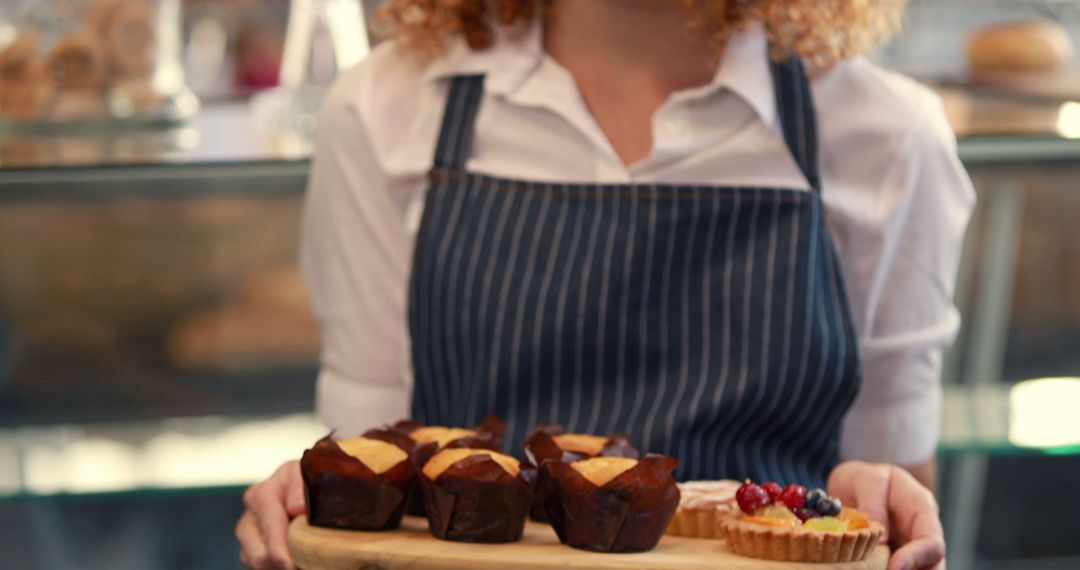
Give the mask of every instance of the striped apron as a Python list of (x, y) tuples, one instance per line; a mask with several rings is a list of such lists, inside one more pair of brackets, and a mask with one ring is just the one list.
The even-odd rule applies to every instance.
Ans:
[(842, 277), (825, 222), (821, 196), (814, 109), (801, 61), (796, 58), (771, 65), (785, 142), (812, 188), (808, 189), (650, 184), (585, 184), (513, 180), (469, 172), (465, 168), (483, 88), (482, 75), (452, 78), (415, 252), (410, 289), (409, 315), (415, 383), (413, 405), (414, 417), (431, 424), (469, 426), (492, 412), (508, 420), (507, 449), (516, 454), (525, 435), (538, 423), (557, 422), (573, 432), (628, 434), (641, 450), (675, 455), (682, 464), (677, 474), (681, 479), (746, 478), (821, 485), (838, 458), (839, 428), (860, 384), (861, 370)]

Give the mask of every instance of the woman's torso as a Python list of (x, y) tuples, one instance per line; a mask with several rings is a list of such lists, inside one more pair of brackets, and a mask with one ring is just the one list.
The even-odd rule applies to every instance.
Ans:
[[(377, 279), (364, 299), (355, 300), (383, 326), (357, 328), (351, 355), (341, 357), (356, 362), (377, 363), (376, 373), (390, 376), (395, 369), (406, 373), (404, 302), (400, 289), (406, 280), (425, 193), (426, 182), (449, 75), (465, 71), (487, 72), (488, 84), (476, 126), (476, 142), (468, 164), (469, 170), (518, 179), (645, 183), (654, 182), (794, 188), (805, 188), (807, 183), (780, 138), (762, 37), (751, 33), (733, 40), (715, 84), (675, 95), (656, 115), (653, 152), (648, 158), (626, 169), (613, 153), (574, 91), (572, 78), (527, 42), (485, 54), (466, 54), (459, 47), (424, 71), (407, 68), (386, 48), (378, 49), (368, 62), (342, 79), (326, 111), (358, 115), (364, 131), (336, 136), (361, 136), (381, 179), (370, 181), (380, 189), (370, 206), (391, 217), (378, 223), (393, 227), (362, 247), (375, 249), (371, 255), (401, 256), (390, 275)], [(812, 85), (819, 112), (825, 211), (851, 296), (854, 325), (861, 337), (888, 332), (889, 323), (877, 316), (889, 307), (889, 299), (873, 296), (883, 258), (892, 255), (889, 236), (914, 191), (902, 175), (916, 157), (909, 146), (924, 139), (946, 146), (949, 140), (939, 132), (941, 118), (932, 98), (910, 83), (858, 60), (844, 63), (817, 78)], [(939, 114), (927, 121), (920, 118), (925, 113)]]

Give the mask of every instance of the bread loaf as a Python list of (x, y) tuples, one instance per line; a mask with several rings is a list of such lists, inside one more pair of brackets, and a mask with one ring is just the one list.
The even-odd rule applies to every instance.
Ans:
[(970, 71), (974, 74), (1012, 72), (1026, 73), (1055, 71), (1071, 66), (1074, 54), (1073, 44), (1067, 31), (1060, 25), (1049, 21), (1034, 20), (1004, 23), (979, 29), (969, 36), (967, 43), (967, 58)]

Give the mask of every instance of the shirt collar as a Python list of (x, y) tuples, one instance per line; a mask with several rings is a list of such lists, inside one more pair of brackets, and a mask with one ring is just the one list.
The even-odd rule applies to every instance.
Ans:
[(445, 52), (429, 64), (424, 73), (424, 79), (431, 81), (442, 80), (456, 75), (485, 74), (485, 89), (488, 93), (500, 95), (511, 95), (524, 84), (547, 56), (543, 49), (541, 26), (538, 22), (526, 28), (507, 31), (502, 28), (497, 29), (495, 43), (499, 48), (480, 51), (470, 49), (462, 37), (453, 38)]
[[(490, 94), (511, 96), (528, 86), (530, 77), (541, 67), (547, 55), (542, 47), (542, 27), (538, 22), (526, 29), (497, 32), (496, 42), (499, 48), (482, 51), (472, 51), (461, 38), (455, 38), (444, 54), (430, 63), (424, 73), (425, 79), (433, 81), (466, 74), (482, 74), (486, 76), (485, 88)], [(728, 40), (722, 57), (712, 81), (708, 84), (674, 94), (674, 98), (693, 99), (704, 98), (724, 89), (736, 94), (754, 109), (760, 120), (775, 131), (778, 123), (778, 114), (770, 66), (768, 42), (760, 24), (753, 23), (734, 31)]]
[(768, 43), (761, 24), (753, 23), (746, 27), (735, 31), (729, 39), (716, 74), (711, 84), (716, 88), (725, 88), (739, 96), (755, 110), (761, 120), (774, 130), (778, 123), (778, 111), (775, 97)]

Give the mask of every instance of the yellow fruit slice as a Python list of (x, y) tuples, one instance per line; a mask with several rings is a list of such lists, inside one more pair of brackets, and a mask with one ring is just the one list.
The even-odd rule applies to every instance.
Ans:
[(793, 520), (798, 521), (798, 517), (783, 505), (774, 504), (761, 508), (754, 512), (754, 516), (759, 517), (771, 518), (785, 520), (789, 521)]
[(857, 530), (867, 528), (870, 522), (868, 516), (860, 511), (850, 508), (844, 507), (836, 517), (848, 523), (848, 530)]
[(741, 521), (753, 524), (765, 526), (785, 528), (795, 528), (801, 525), (801, 523), (797, 517), (790, 519), (769, 517), (757, 516), (749, 516), (741, 518)]
[(848, 523), (838, 518), (830, 516), (815, 518), (809, 519), (803, 524), (803, 528), (820, 531), (831, 532), (844, 532), (848, 530)]

